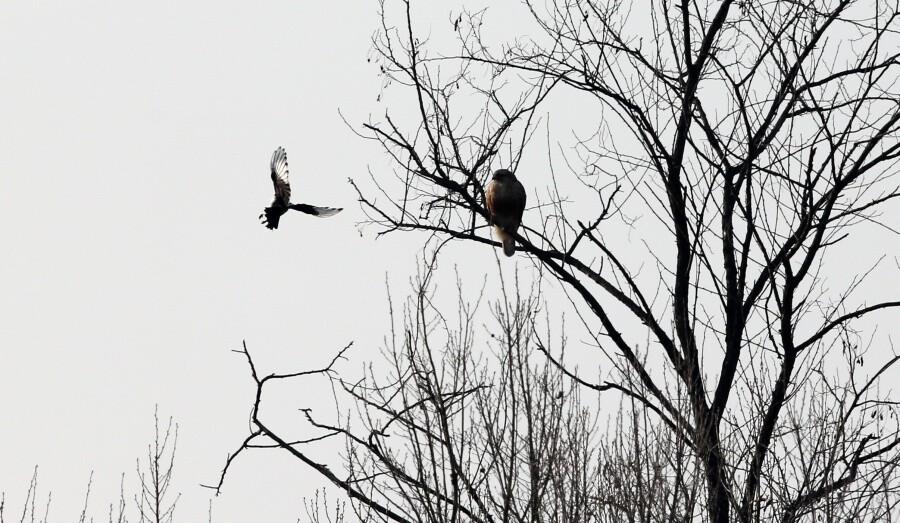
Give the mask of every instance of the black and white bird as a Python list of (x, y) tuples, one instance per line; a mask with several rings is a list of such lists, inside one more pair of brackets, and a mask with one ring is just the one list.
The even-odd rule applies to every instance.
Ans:
[(265, 208), (263, 213), (259, 216), (263, 224), (270, 229), (277, 229), (280, 217), (290, 209), (296, 210), (322, 218), (332, 216), (340, 212), (342, 208), (321, 207), (305, 204), (294, 204), (290, 203), (291, 190), (288, 175), (288, 164), (285, 150), (279, 146), (272, 155), (270, 166), (272, 179), (275, 191), (275, 196), (270, 206)]

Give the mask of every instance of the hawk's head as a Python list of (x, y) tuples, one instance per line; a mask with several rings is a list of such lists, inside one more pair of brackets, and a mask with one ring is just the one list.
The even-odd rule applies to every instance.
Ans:
[(504, 180), (509, 179), (515, 177), (513, 173), (506, 169), (499, 169), (493, 172), (493, 179), (498, 180)]

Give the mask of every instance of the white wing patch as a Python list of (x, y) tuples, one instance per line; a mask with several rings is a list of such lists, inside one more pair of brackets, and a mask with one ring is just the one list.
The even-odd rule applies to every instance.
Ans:
[(340, 208), (321, 207), (313, 206), (316, 212), (316, 216), (324, 218), (325, 217), (329, 217), (341, 212), (342, 209)]

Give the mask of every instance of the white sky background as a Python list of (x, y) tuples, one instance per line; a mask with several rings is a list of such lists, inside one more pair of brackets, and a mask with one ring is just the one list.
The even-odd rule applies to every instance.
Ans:
[[(94, 513), (103, 518), (105, 504), (116, 500), (120, 473), (132, 487), (135, 463), (152, 437), (154, 405), (181, 424), (174, 488), (181, 493), (177, 521), (206, 521), (208, 492), (197, 484), (215, 482), (225, 457), (245, 437), (252, 392), (245, 362), (231, 352), (244, 339), (269, 371), (319, 366), (348, 341), (356, 340), (358, 361), (373, 357), (386, 331), (385, 273), (404, 291), (422, 243), (416, 239), (359, 237), (354, 224), (363, 218), (347, 177), (365, 178), (367, 166), (384, 162), (377, 148), (353, 135), (338, 115), (338, 108), (356, 125), (385, 110), (375, 102), (381, 86), (374, 65), (366, 62), (377, 21), (377, 3), (366, 0), (347, 3), (281, 2), (277, 4), (202, 2), (127, 3), (117, 2), (4, 2), (0, 9), (0, 274), (0, 488), (7, 493), (8, 506), (19, 509), (34, 465), (38, 464), (42, 496), (53, 490), (52, 520), (75, 521), (90, 471), (94, 470)], [(294, 521), (301, 513), (301, 498), (325, 483), (283, 455), (261, 450), (238, 462), (214, 508), (215, 522)], [(320, 219), (292, 212), (273, 233), (260, 225), (257, 216), (273, 197), (267, 162), (278, 144), (287, 147), (294, 201), (346, 208), (334, 218)]]
[[(88, 477), (94, 470), (93, 513), (102, 521), (106, 504), (117, 499), (120, 473), (126, 472), (126, 491), (133, 488), (135, 462), (152, 437), (154, 405), (181, 425), (173, 490), (182, 493), (176, 521), (205, 521), (209, 494), (199, 483), (215, 483), (226, 455), (247, 435), (247, 418), (253, 392), (244, 359), (229, 352), (246, 339), (264, 373), (318, 367), (349, 341), (355, 341), (352, 368), (374, 357), (388, 328), (384, 275), (389, 276), (395, 298), (403, 298), (424, 238), (414, 234), (375, 239), (370, 229), (361, 238), (354, 225), (363, 218), (347, 178), (365, 179), (368, 167), (384, 169), (385, 159), (378, 147), (353, 135), (338, 114), (338, 108), (353, 125), (384, 113), (376, 65), (368, 63), (371, 35), (379, 26), (376, 1), (296, 2), (235, 7), (213, 2), (135, 4), (114, 2), (67, 3), (5, 2), (0, 7), (0, 372), (0, 489), (17, 511), (34, 466), (39, 464), (41, 495), (52, 489), (51, 521), (76, 520)], [(280, 451), (255, 451), (238, 459), (213, 507), (215, 522), (292, 521), (303, 514), (301, 501), (326, 483)], [(342, 214), (322, 220), (295, 212), (284, 216), (278, 231), (267, 231), (256, 218), (273, 197), (267, 162), (278, 144), (287, 148), (294, 201), (346, 208)], [(493, 252), (475, 245), (455, 245), (441, 267), (465, 260), (476, 289), (485, 273), (495, 271)], [(448, 24), (448, 3), (419, 2), (416, 9), (435, 24)], [(327, 407), (331, 394), (306, 389), (288, 407)], [(851, 240), (845, 253), (868, 247), (866, 234)], [(896, 296), (899, 284), (894, 278), (879, 290)], [(886, 320), (881, 331), (897, 329)]]

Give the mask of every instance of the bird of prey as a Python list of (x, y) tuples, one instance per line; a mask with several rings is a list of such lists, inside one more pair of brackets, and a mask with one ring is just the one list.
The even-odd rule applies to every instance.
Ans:
[(492, 181), (487, 185), (485, 193), (485, 201), (496, 237), (501, 241), (504, 254), (509, 257), (515, 253), (515, 241), (512, 235), (519, 227), (526, 204), (526, 193), (523, 186), (512, 172), (506, 169), (499, 169), (494, 172)]
[(288, 177), (288, 166), (286, 152), (282, 147), (278, 147), (272, 155), (270, 166), (272, 179), (275, 191), (275, 196), (270, 206), (265, 208), (263, 213), (259, 217), (268, 229), (277, 229), (280, 217), (290, 209), (296, 210), (319, 217), (327, 217), (335, 215), (343, 209), (339, 208), (321, 207), (305, 204), (290, 204), (291, 190)]

